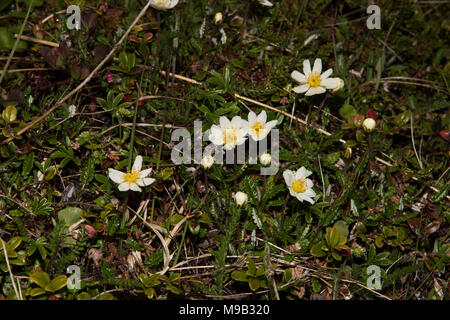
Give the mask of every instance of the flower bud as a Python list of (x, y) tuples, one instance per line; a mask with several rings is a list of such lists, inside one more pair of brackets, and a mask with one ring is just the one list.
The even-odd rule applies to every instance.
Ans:
[(215, 15), (214, 19), (215, 23), (215, 24), (219, 24), (222, 23), (223, 19), (223, 16), (221, 12), (217, 12)]
[(351, 147), (347, 147), (344, 154), (344, 157), (348, 159), (351, 157), (352, 153), (352, 149)]
[(335, 77), (337, 78), (332, 78), (337, 82), (338, 86), (336, 88), (331, 90), (333, 94), (334, 93), (335, 93), (339, 91), (343, 88), (345, 84), (343, 80), (341, 78)]
[(362, 125), (363, 129), (367, 132), (370, 132), (374, 130), (376, 126), (376, 121), (374, 119), (370, 118), (366, 118), (363, 123)]
[(354, 120), (354, 124), (357, 128), (361, 127), (362, 124), (364, 120), (364, 116), (360, 114), (356, 114), (354, 117), (353, 122)]
[(248, 199), (248, 198), (247, 194), (239, 191), (235, 195), (235, 201), (237, 206), (239, 207), (243, 206), (247, 203)]
[(260, 155), (260, 163), (264, 166), (269, 166), (271, 163), (271, 155), (267, 153), (263, 153), (265, 154)]
[(211, 168), (214, 163), (214, 158), (210, 155), (206, 155), (208, 156), (203, 157), (201, 161), (201, 165), (204, 169), (208, 169)]

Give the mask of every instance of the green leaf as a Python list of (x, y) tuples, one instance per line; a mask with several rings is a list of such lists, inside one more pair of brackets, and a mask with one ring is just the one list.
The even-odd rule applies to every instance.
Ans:
[(247, 282), (247, 275), (245, 271), (240, 270), (236, 270), (231, 273), (232, 280), (233, 279), (237, 281), (240, 281)]
[(345, 119), (346, 119), (351, 116), (355, 116), (357, 114), (356, 110), (353, 106), (348, 104), (344, 104), (339, 110), (339, 114)]
[(95, 169), (95, 164), (94, 160), (92, 156), (91, 155), (88, 159), (86, 166), (80, 168), (80, 182), (85, 185), (89, 183), (93, 178)]
[(337, 228), (333, 227), (331, 228), (327, 227), (329, 228), (326, 228), (326, 232), (325, 239), (327, 243), (327, 245), (331, 248), (335, 247), (335, 246), (339, 245), (341, 238), (341, 236)]
[(44, 289), (40, 288), (33, 288), (31, 291), (30, 295), (33, 297), (44, 294), (45, 293), (47, 292)]
[(81, 215), (84, 211), (80, 208), (74, 207), (68, 207), (64, 209), (63, 209), (58, 212), (58, 219), (60, 222), (64, 222), (66, 226), (69, 226), (81, 219)]
[(322, 247), (325, 243), (323, 240), (313, 246), (312, 247), (310, 251), (311, 254), (316, 257), (323, 257), (328, 254), (323, 249), (322, 251)]
[(46, 286), (45, 289), (50, 292), (55, 292), (61, 289), (66, 286), (67, 282), (67, 276), (65, 275), (60, 275), (52, 280), (49, 285)]
[(342, 220), (337, 220), (333, 226), (334, 227), (337, 229), (342, 237), (347, 238), (349, 232), (347, 224), (343, 221)]
[(47, 285), (51, 284), (50, 283), (50, 279), (49, 275), (46, 272), (38, 271), (30, 275), (29, 279), (37, 284), (42, 288), (45, 289)]
[(248, 280), (248, 282), (249, 286), (252, 291), (255, 291), (260, 288), (260, 280), (256, 278), (250, 277)]
[(8, 250), (14, 250), (19, 247), (19, 246), (22, 242), (23, 241), (22, 237), (17, 236), (10, 239), (6, 244), (7, 251)]
[(144, 292), (149, 299), (152, 299), (154, 296), (155, 292), (154, 288), (150, 287), (148, 289), (147, 287), (144, 291)]
[(22, 166), (22, 175), (23, 177), (27, 177), (31, 171), (34, 161), (34, 152), (31, 152), (25, 159)]
[(90, 294), (86, 292), (81, 292), (83, 293), (78, 294), (76, 298), (78, 300), (91, 300), (91, 298), (92, 298)]
[(6, 122), (10, 123), (16, 120), (17, 114), (17, 110), (15, 106), (11, 106), (11, 105), (5, 108), (2, 113), (2, 117)]

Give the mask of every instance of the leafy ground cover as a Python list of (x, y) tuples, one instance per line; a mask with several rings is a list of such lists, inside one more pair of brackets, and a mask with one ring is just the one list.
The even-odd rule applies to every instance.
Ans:
[[(280, 0), (267, 7), (258, 1), (181, 1), (169, 10), (157, 10), (145, 1), (74, 1), (6, 0), (0, 6), (0, 130), (0, 299), (265, 299), (448, 299), (449, 253), (449, 85), (449, 3), (436, 1), (378, 1), (382, 28), (368, 29), (367, 0), (317, 1)], [(194, 163), (194, 121), (199, 121), (202, 133), (215, 126), (216, 138), (235, 150), (240, 133), (247, 151), (244, 163), (221, 164), (208, 158)], [(273, 120), (268, 140), (271, 155), (253, 162), (248, 155), (251, 140)], [(193, 142), (188, 148), (192, 159), (180, 165), (172, 161), (183, 139), (174, 136), (184, 128)], [(342, 78), (342, 89), (328, 81), (328, 88), (311, 96), (306, 90), (319, 88), (330, 67), (329, 79)], [(74, 14), (65, 10), (71, 5), (78, 5), (81, 11), (80, 28), (73, 28)], [(279, 167), (273, 175), (260, 175), (266, 161)], [(223, 118), (232, 119), (236, 126), (229, 140)], [(250, 112), (260, 115), (264, 110), (267, 120), (256, 122)], [(269, 139), (277, 128), (279, 140)], [(311, 79), (305, 59), (310, 61)]]

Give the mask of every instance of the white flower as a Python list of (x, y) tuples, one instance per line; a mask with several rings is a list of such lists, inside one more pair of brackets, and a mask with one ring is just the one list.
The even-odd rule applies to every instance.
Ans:
[(151, 0), (151, 4), (150, 5), (154, 8), (160, 10), (166, 10), (171, 9), (177, 5), (178, 4), (178, 0)]
[(220, 126), (214, 125), (210, 128), (209, 139), (213, 144), (218, 145), (223, 145), (224, 150), (232, 150), (235, 146), (243, 144), (245, 142), (248, 131), (248, 122), (242, 119), (238, 116), (233, 117), (231, 121), (227, 118), (225, 116), (221, 116), (219, 120)]
[(271, 162), (271, 155), (267, 153), (265, 153), (261, 155), (259, 159), (260, 159), (261, 164), (264, 166), (268, 166)]
[(322, 73), (322, 63), (320, 58), (317, 58), (314, 63), (313, 69), (311, 72), (311, 66), (309, 60), (303, 60), (303, 70), (304, 74), (297, 71), (293, 71), (290, 76), (301, 85), (293, 88), (294, 92), (299, 93), (305, 93), (306, 96), (309, 96), (326, 92), (326, 89), (334, 89), (338, 87), (338, 84), (335, 78), (328, 78), (333, 73), (331, 68)]
[(201, 166), (205, 169), (209, 169), (214, 163), (214, 159), (211, 155), (207, 155), (203, 157), (201, 161)]
[(313, 184), (312, 180), (306, 178), (313, 173), (302, 167), (295, 172), (290, 170), (286, 170), (283, 172), (283, 176), (288, 187), (291, 195), (295, 197), (302, 202), (305, 200), (313, 204), (315, 203), (313, 199), (317, 194), (312, 190)]
[(258, 0), (259, 3), (264, 6), (272, 7), (273, 5), (270, 1), (266, 0)]
[(337, 83), (337, 87), (331, 90), (334, 93), (339, 91), (343, 88), (345, 84), (343, 80), (341, 78), (335, 77), (337, 78), (333, 78)]
[(248, 115), (248, 123), (249, 127), (248, 134), (256, 141), (263, 140), (267, 136), (271, 129), (277, 125), (277, 120), (273, 120), (266, 123), (267, 115), (265, 111), (263, 111), (257, 116), (252, 110)]
[(135, 160), (131, 172), (124, 173), (114, 169), (109, 168), (109, 178), (114, 182), (119, 184), (118, 189), (121, 191), (127, 191), (129, 190), (141, 192), (142, 191), (140, 187), (144, 187), (152, 184), (156, 180), (152, 178), (145, 178), (150, 174), (152, 169), (141, 170), (142, 166), (142, 156), (138, 155)]
[(376, 121), (372, 118), (366, 118), (363, 122), (362, 126), (363, 128), (366, 132), (370, 132), (374, 130), (376, 126)]
[(247, 194), (239, 191), (235, 195), (235, 201), (237, 206), (239, 207), (243, 206), (247, 203), (248, 199), (248, 198)]

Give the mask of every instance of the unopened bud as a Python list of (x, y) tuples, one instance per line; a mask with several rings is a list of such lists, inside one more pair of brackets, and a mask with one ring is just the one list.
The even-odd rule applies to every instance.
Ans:
[(214, 163), (214, 158), (210, 155), (206, 155), (208, 156), (203, 157), (201, 161), (201, 165), (204, 169), (208, 169), (211, 168)]
[(221, 12), (217, 12), (215, 15), (214, 20), (216, 25), (217, 24), (218, 24), (222, 23), (223, 19), (223, 14)]
[(335, 77), (337, 78), (332, 78), (337, 82), (338, 86), (336, 88), (331, 90), (333, 94), (334, 93), (335, 93), (339, 91), (343, 88), (345, 84), (343, 80), (341, 78)]
[(270, 165), (271, 161), (271, 155), (267, 153), (265, 153), (261, 155), (259, 159), (260, 159), (260, 163), (264, 166), (266, 166)]
[(239, 207), (243, 206), (247, 203), (248, 199), (248, 198), (247, 194), (239, 191), (235, 195), (235, 201), (237, 206)]
[(376, 121), (374, 119), (370, 118), (366, 118), (363, 123), (362, 125), (363, 129), (367, 132), (371, 132), (375, 129), (376, 125)]

